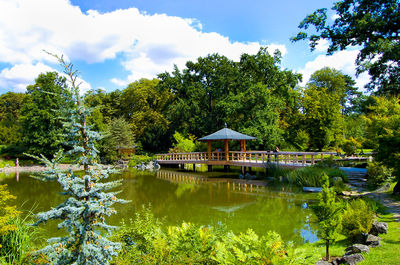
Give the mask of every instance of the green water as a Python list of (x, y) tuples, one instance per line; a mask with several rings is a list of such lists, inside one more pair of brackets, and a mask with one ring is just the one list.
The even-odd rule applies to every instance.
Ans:
[[(135, 212), (144, 204), (151, 204), (155, 217), (164, 218), (167, 225), (180, 225), (183, 221), (206, 225), (215, 225), (220, 222), (235, 232), (242, 232), (251, 228), (259, 234), (264, 234), (271, 229), (278, 232), (284, 240), (301, 244), (307, 241), (313, 242), (317, 240), (314, 224), (309, 221), (313, 219), (312, 212), (304, 204), (316, 199), (315, 194), (306, 194), (293, 187), (276, 184), (266, 184), (262, 182), (257, 182), (253, 185), (237, 178), (239, 174), (234, 172), (228, 175), (222, 172), (204, 173), (197, 173), (181, 171), (174, 169), (163, 169), (156, 173), (128, 171), (118, 174), (114, 178), (123, 178), (122, 192), (119, 197), (131, 201), (130, 203), (116, 206), (118, 213), (109, 219), (110, 224), (118, 224), (123, 219), (133, 218)], [(10, 192), (17, 196), (17, 204), (20, 209), (29, 210), (33, 209), (35, 213), (55, 207), (65, 199), (60, 193), (60, 188), (58, 184), (53, 182), (43, 182), (31, 177), (25, 173), (19, 173), (18, 180), (15, 174), (9, 176), (1, 181), (2, 184), (8, 184)], [(45, 225), (43, 234), (47, 236), (58, 234), (55, 222)]]

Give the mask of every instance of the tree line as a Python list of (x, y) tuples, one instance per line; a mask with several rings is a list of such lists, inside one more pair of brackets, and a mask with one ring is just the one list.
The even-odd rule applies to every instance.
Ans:
[[(243, 54), (238, 62), (233, 61), (224, 56), (213, 54), (186, 63), (186, 68), (181, 70), (176, 67), (173, 71), (160, 74), (154, 80), (142, 79), (129, 84), (125, 89), (108, 92), (101, 90), (91, 90), (84, 95), (85, 103), (93, 109), (89, 119), (92, 126), (106, 135), (105, 140), (98, 144), (106, 154), (112, 152), (116, 141), (107, 140), (107, 136), (117, 134), (122, 135), (121, 139), (135, 139), (126, 142), (125, 145), (136, 145), (139, 150), (152, 153), (168, 150), (172, 146), (174, 133), (178, 132), (185, 136), (201, 137), (223, 128), (225, 122), (232, 129), (257, 137), (256, 141), (249, 143), (251, 149), (270, 150), (279, 145), (280, 149), (301, 150), (335, 150), (342, 147), (345, 141), (352, 137), (360, 143), (366, 143), (365, 149), (372, 146), (365, 139), (365, 121), (360, 117), (366, 114), (368, 104), (374, 99), (358, 91), (352, 78), (332, 68), (324, 68), (315, 72), (304, 87), (299, 86), (302, 76), (288, 69), (282, 69), (280, 63), (281, 57), (278, 51), (272, 56), (263, 48), (255, 55)], [(12, 145), (22, 149), (27, 149), (30, 153), (50, 155), (63, 146), (63, 129), (61, 121), (58, 117), (58, 110), (66, 108), (66, 103), (58, 96), (66, 85), (66, 79), (56, 72), (42, 73), (37, 77), (34, 84), (28, 86), (25, 94), (9, 92), (0, 96), (0, 142), (4, 145)]]

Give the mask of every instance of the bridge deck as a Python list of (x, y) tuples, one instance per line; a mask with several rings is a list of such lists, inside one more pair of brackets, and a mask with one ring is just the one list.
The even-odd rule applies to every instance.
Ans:
[(204, 152), (178, 153), (160, 154), (156, 155), (156, 159), (159, 164), (200, 164), (228, 166), (255, 167), (266, 167), (274, 165), (278, 165), (284, 167), (302, 167), (314, 165), (317, 162), (328, 158), (336, 161), (363, 160), (370, 160), (373, 158), (368, 154), (363, 154), (363, 156), (355, 156), (347, 157), (337, 156), (337, 154), (332, 152), (280, 152), (276, 153), (268, 151), (248, 151), (244, 152), (230, 151), (227, 156), (224, 152), (214, 152), (210, 153)]

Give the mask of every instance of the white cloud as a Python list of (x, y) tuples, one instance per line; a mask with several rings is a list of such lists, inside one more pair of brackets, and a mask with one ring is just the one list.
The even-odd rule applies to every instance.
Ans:
[[(13, 92), (25, 92), (27, 85), (32, 84), (37, 76), (41, 73), (44, 73), (50, 71), (56, 71), (48, 66), (42, 63), (38, 63), (33, 65), (31, 64), (17, 64), (10, 68), (3, 69), (0, 73), (0, 87), (3, 88), (8, 88), (6, 87), (13, 88)], [(4, 90), (0, 92), (5, 92)]]
[(343, 50), (345, 51), (340, 51), (330, 56), (324, 55), (319, 55), (312, 61), (307, 62), (304, 68), (298, 71), (303, 74), (303, 81), (301, 85), (305, 85), (308, 81), (310, 77), (315, 71), (319, 70), (324, 67), (329, 67), (334, 68), (341, 71), (346, 74), (354, 78), (356, 82), (356, 86), (360, 89), (363, 89), (365, 85), (369, 82), (369, 75), (366, 73), (361, 74), (356, 79), (355, 61), (357, 56), (359, 52), (358, 50)]
[[(0, 73), (0, 88), (12, 88), (14, 92), (25, 92), (27, 86), (33, 84), (38, 75), (42, 73), (58, 71), (44, 64), (39, 62), (35, 64), (17, 64), (10, 68), (4, 68)], [(80, 91), (82, 94), (91, 89), (91, 85), (87, 82), (81, 78), (77, 78), (77, 82), (80, 86)], [(0, 90), (0, 93), (7, 92)], [(64, 76), (68, 79), (65, 74), (61, 73)]]
[[(158, 73), (172, 70), (174, 63), (183, 68), (185, 62), (212, 53), (219, 53), (237, 61), (242, 53), (254, 54), (258, 51), (261, 45), (257, 42), (244, 43), (231, 41), (226, 37), (214, 32), (202, 32), (202, 24), (197, 19), (175, 17), (159, 14), (149, 15), (133, 8), (104, 13), (91, 10), (84, 13), (76, 6), (72, 6), (68, 0), (11, 0), (9, 1), (0, 1), (0, 62), (8, 63), (13, 65), (20, 64), (51, 63), (55, 62), (42, 49), (55, 53), (68, 55), (71, 60), (82, 60), (89, 63), (103, 62), (107, 59), (114, 59), (118, 55), (122, 55), (122, 64), (130, 73), (126, 80), (113, 79), (112, 82), (122, 85), (143, 77), (153, 77)], [(270, 50), (278, 48), (283, 55), (287, 52), (286, 46), (278, 44), (270, 44)]]
[(328, 40), (324, 39), (320, 39), (317, 44), (315, 48), (315, 51), (320, 52), (326, 52), (329, 47), (329, 43)]

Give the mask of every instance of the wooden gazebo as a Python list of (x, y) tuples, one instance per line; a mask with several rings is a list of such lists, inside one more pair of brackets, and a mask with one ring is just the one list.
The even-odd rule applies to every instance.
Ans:
[(212, 141), (224, 141), (224, 147), (225, 160), (228, 161), (229, 159), (229, 141), (236, 140), (236, 141), (240, 141), (240, 148), (242, 152), (246, 152), (246, 141), (249, 140), (254, 140), (258, 138), (254, 137), (240, 133), (231, 129), (227, 128), (227, 126), (225, 123), (225, 128), (204, 137), (197, 139), (200, 141), (207, 141), (208, 145), (208, 156), (209, 160), (211, 159), (212, 145)]

